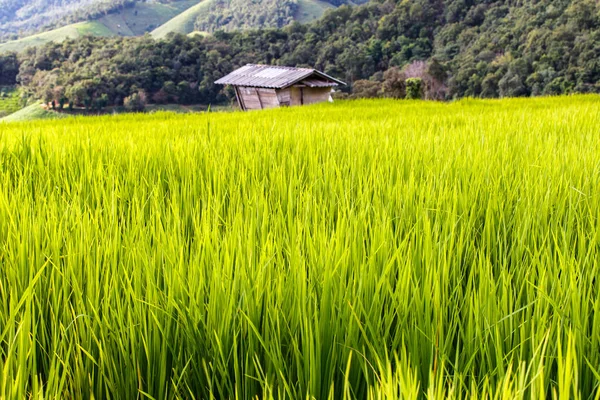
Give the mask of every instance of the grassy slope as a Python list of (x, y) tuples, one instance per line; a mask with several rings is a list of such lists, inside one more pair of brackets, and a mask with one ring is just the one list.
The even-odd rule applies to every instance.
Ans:
[(168, 33), (173, 32), (187, 34), (194, 32), (194, 24), (197, 17), (208, 9), (213, 0), (201, 0), (199, 3), (183, 12), (165, 23), (151, 32), (152, 36), (156, 38), (164, 38)]
[(298, 21), (302, 23), (307, 23), (315, 20), (319, 18), (329, 9), (334, 8), (334, 6), (328, 3), (318, 0), (298, 0), (298, 9), (294, 17)]
[(187, 36), (191, 37), (198, 36), (206, 36), (211, 34), (209, 32), (201, 31), (194, 31), (192, 32), (187, 34)]
[(136, 3), (133, 7), (129, 7), (112, 14), (102, 17), (98, 21), (104, 24), (116, 34), (123, 36), (137, 36), (153, 30), (176, 16), (187, 9), (197, 4), (199, 0), (183, 0), (181, 1), (175, 1), (168, 4), (152, 3)]
[(21, 51), (28, 47), (42, 45), (48, 42), (60, 42), (68, 38), (75, 38), (88, 35), (95, 36), (111, 36), (116, 35), (110, 29), (101, 23), (96, 21), (82, 22), (65, 26), (57, 29), (30, 36), (20, 39), (0, 44), (0, 52), (11, 51)]
[(50, 119), (56, 119), (65, 118), (68, 116), (65, 114), (61, 114), (51, 111), (49, 111), (43, 108), (38, 104), (33, 104), (17, 111), (5, 117), (0, 119), (0, 122), (19, 122)]

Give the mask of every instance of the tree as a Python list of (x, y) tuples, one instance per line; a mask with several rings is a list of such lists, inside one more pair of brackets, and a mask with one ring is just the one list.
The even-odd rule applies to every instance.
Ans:
[(17, 82), (17, 77), (19, 70), (19, 65), (16, 53), (11, 52), (4, 54), (0, 54), (0, 85), (15, 85)]
[(152, 101), (155, 103), (160, 104), (164, 104), (168, 103), (169, 99), (169, 95), (166, 93), (164, 89), (160, 89), (160, 90), (152, 95)]
[(368, 80), (359, 80), (354, 83), (351, 98), (373, 98), (380, 97), (382, 93), (382, 85), (380, 82)]
[(59, 108), (59, 110), (63, 110), (64, 106), (67, 101), (66, 92), (64, 86), (55, 86), (53, 89), (52, 94), (53, 100), (58, 102)]
[(394, 98), (399, 99), (405, 98), (406, 94), (406, 76), (398, 67), (393, 67), (385, 71), (383, 75), (383, 93), (386, 97), (390, 97)]
[(509, 71), (502, 77), (498, 83), (499, 88), (501, 97), (516, 97), (523, 96), (527, 95), (527, 89), (523, 83), (523, 77), (518, 74), (518, 72), (513, 69), (509, 69)]
[(145, 110), (146, 103), (146, 95), (143, 91), (139, 91), (129, 96), (124, 99), (124, 106), (127, 111), (136, 112), (141, 112)]
[(106, 107), (109, 103), (108, 95), (104, 93), (94, 99), (94, 107), (99, 111)]
[(408, 78), (406, 81), (406, 99), (416, 100), (423, 98), (423, 80), (420, 78)]

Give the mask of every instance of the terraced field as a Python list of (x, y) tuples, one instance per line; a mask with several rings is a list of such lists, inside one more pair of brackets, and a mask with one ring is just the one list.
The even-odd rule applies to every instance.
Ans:
[(19, 96), (19, 92), (13, 87), (0, 87), (0, 119), (8, 115), (13, 113), (22, 108), (21, 101)]

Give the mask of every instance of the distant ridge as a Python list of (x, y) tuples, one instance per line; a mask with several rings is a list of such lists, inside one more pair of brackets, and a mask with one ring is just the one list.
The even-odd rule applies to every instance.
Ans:
[[(140, 36), (148, 32), (156, 39), (164, 38), (170, 32), (185, 34), (206, 34), (196, 28), (196, 20), (209, 11), (216, 0), (177, 0), (167, 3), (163, 3), (148, 1), (138, 1), (132, 6), (127, 6), (107, 13), (97, 18), (86, 21), (70, 24), (59, 28), (10, 41), (0, 44), (0, 53), (10, 51), (20, 52), (28, 47), (44, 45), (49, 42), (61, 42), (68, 38), (76, 38), (89, 35), (102, 37), (113, 36)], [(323, 0), (298, 0), (297, 7), (292, 19), (301, 23), (307, 23), (317, 20), (328, 10), (337, 8), (333, 5)]]
[(26, 37), (21, 39), (0, 44), (0, 53), (11, 51), (19, 52), (29, 47), (43, 45), (49, 42), (61, 42), (68, 38), (76, 38), (88, 35), (105, 37), (110, 36), (116, 36), (116, 34), (103, 24), (97, 21), (91, 21), (89, 22), (82, 22), (69, 25), (53, 30)]
[(151, 32), (151, 35), (156, 38), (164, 38), (167, 34), (171, 32), (185, 34), (189, 34), (195, 32), (194, 24), (197, 17), (202, 13), (207, 11), (214, 0), (200, 0), (200, 2), (179, 14)]

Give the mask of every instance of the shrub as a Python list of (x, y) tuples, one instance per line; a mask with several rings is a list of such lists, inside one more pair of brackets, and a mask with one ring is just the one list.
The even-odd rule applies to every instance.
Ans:
[(144, 91), (139, 91), (129, 96), (124, 99), (124, 106), (126, 110), (133, 112), (140, 112), (144, 111), (147, 103), (146, 95)]
[(406, 80), (406, 99), (416, 100), (423, 98), (423, 80), (420, 78), (410, 78)]
[(160, 89), (160, 90), (153, 94), (152, 99), (153, 102), (157, 104), (164, 104), (168, 103), (169, 97), (169, 96), (165, 91), (164, 89)]
[(373, 98), (380, 97), (382, 92), (382, 87), (381, 83), (375, 81), (367, 80), (359, 80), (354, 83), (351, 98)]
[(406, 95), (406, 76), (400, 69), (396, 67), (392, 67), (384, 72), (383, 77), (383, 92), (385, 96), (398, 99), (403, 99)]

